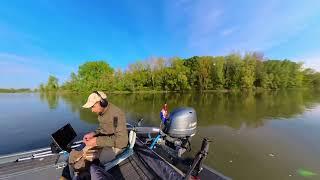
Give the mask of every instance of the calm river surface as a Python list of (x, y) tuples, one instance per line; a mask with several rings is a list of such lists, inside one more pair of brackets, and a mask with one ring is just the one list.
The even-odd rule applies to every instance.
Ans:
[[(159, 112), (163, 103), (167, 102), (170, 110), (179, 106), (190, 106), (195, 108), (197, 112), (199, 125), (197, 134), (192, 141), (192, 151), (196, 152), (200, 147), (202, 137), (211, 137), (213, 141), (210, 146), (210, 152), (205, 164), (234, 179), (246, 180), (255, 179), (320, 179), (320, 92), (311, 90), (288, 90), (286, 91), (268, 91), (257, 93), (244, 92), (240, 93), (232, 93), (210, 92), (206, 93), (132, 94), (124, 94), (120, 95), (110, 94), (109, 100), (125, 111), (129, 120), (135, 120), (143, 116), (145, 124), (158, 126), (160, 122), (159, 117)], [(79, 139), (84, 133), (97, 128), (96, 116), (88, 110), (84, 110), (80, 107), (86, 100), (88, 94), (78, 95), (67, 94), (63, 95), (30, 93), (31, 94), (0, 94), (0, 149), (0, 154), (4, 154), (22, 151), (48, 146), (50, 142), (50, 134), (67, 123), (71, 123), (78, 134)], [(311, 171), (303, 174), (303, 171)]]

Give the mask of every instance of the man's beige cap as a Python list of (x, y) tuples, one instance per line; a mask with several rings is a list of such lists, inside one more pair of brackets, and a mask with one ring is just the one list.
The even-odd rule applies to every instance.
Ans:
[(100, 96), (96, 93), (95, 92), (90, 94), (87, 101), (82, 107), (85, 108), (90, 108), (97, 102), (101, 101), (101, 96), (103, 99), (107, 99), (107, 98), (106, 94), (101, 91), (97, 91), (100, 95)]

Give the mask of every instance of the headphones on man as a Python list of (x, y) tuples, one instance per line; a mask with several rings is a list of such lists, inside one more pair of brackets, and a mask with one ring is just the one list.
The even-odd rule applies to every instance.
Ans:
[(96, 91), (92, 92), (96, 94), (102, 99), (98, 102), (100, 102), (100, 106), (103, 107), (107, 107), (108, 105), (108, 101), (100, 95), (98, 91)]

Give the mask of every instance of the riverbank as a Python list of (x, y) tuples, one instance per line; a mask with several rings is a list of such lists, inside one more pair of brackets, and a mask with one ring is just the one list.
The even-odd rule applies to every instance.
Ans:
[[(130, 91), (113, 91), (101, 90), (109, 94), (148, 94), (169, 93), (197, 93), (216, 92), (220, 93), (237, 92), (258, 92), (271, 91), (292, 90), (316, 90), (319, 88), (309, 88), (303, 87), (305, 88), (295, 88), (275, 89), (256, 88), (252, 89), (225, 89), (205, 90), (191, 90), (177, 91), (173, 91), (165, 90), (167, 91), (161, 90), (150, 90)], [(66, 90), (48, 91), (40, 91), (28, 89), (0, 89), (0, 93), (46, 93), (67, 94), (80, 94), (91, 93), (91, 91), (88, 91), (78, 92)]]
[(23, 88), (17, 89), (9, 88), (11, 89), (0, 88), (0, 93), (26, 93), (37, 92), (35, 91), (34, 91), (28, 88)]

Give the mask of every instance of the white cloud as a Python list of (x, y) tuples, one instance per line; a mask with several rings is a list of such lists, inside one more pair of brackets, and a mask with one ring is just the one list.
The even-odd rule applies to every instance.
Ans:
[(251, 50), (266, 51), (270, 49), (280, 45), (301, 34), (305, 28), (311, 28), (308, 20), (318, 14), (318, 12), (320, 5), (319, 3), (308, 3), (300, 1), (292, 1), (288, 2), (282, 1), (264, 1), (264, 3), (256, 4), (254, 11), (248, 12), (251, 16), (251, 18), (247, 20), (247, 24), (243, 24), (238, 28), (242, 31), (237, 32), (238, 36), (229, 44), (225, 45), (227, 49)]
[[(188, 26), (190, 34), (189, 33), (188, 43), (191, 48), (202, 46), (209, 45), (208, 39), (211, 39), (207, 37), (209, 37), (213, 35), (211, 34), (215, 31), (219, 24), (219, 17), (223, 14), (221, 10), (217, 10), (213, 8), (209, 8), (202, 10), (198, 9), (193, 17), (193, 18)], [(200, 7), (202, 6), (201, 4)]]
[(308, 20), (319, 14), (320, 3), (315, 0), (305, 2), (299, 1), (288, 1), (290, 0), (280, 1), (275, 0), (267, 1), (241, 2), (224, 3), (220, 1), (211, 0), (195, 1), (181, 0), (174, 3), (168, 3), (165, 13), (167, 24), (172, 30), (181, 40), (185, 40), (186, 47), (193, 54), (215, 53), (224, 54), (233, 51), (260, 51), (265, 52), (273, 48), (280, 46), (285, 43), (300, 36), (303, 31), (308, 28), (312, 28)]
[(236, 29), (232, 27), (233, 28), (228, 28), (223, 30), (222, 32), (221, 30), (221, 35), (224, 36), (228, 36), (232, 34), (236, 31)]
[(320, 51), (316, 52), (318, 53), (309, 54), (309, 55), (302, 56), (299, 58), (295, 58), (296, 61), (299, 61), (304, 63), (304, 67), (309, 68), (315, 69), (315, 70), (320, 72), (320, 53), (319, 53)]
[(200, 51), (207, 50), (212, 42), (213, 33), (218, 32), (218, 29), (221, 24), (221, 18), (224, 14), (224, 10), (219, 1), (205, 0), (200, 1), (184, 0), (180, 0), (173, 4), (171, 0), (167, 2), (165, 8), (165, 20), (167, 27), (176, 39), (178, 39), (186, 46), (185, 49), (191, 49), (194, 51)]

